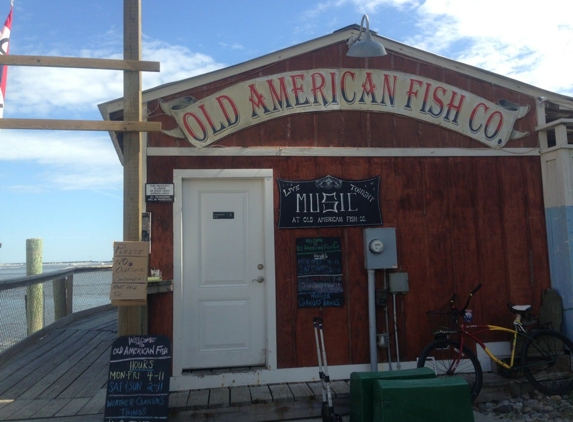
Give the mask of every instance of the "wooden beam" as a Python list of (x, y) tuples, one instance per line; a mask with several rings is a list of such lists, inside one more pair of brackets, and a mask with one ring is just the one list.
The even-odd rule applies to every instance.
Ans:
[(0, 55), (0, 65), (21, 66), (61, 67), (62, 68), (78, 68), (93, 69), (114, 70), (143, 71), (160, 72), (160, 62), (133, 60), (101, 59), (99, 58), (88, 58), (33, 56), (9, 55)]
[[(135, 131), (125, 133), (123, 138), (124, 146), (124, 241), (139, 241), (141, 237), (141, 212), (143, 204), (141, 192), (142, 168), (141, 149), (142, 139), (141, 134)], [(138, 60), (141, 56), (141, 0), (124, 0), (124, 59), (129, 60)], [(141, 73), (136, 71), (124, 71), (124, 119), (128, 121), (141, 121), (142, 115)]]
[[(143, 206), (142, 182), (143, 174), (142, 157), (143, 143), (141, 133), (135, 132), (126, 132), (123, 137), (124, 175), (124, 208), (123, 231), (124, 241), (141, 241), (142, 214)], [(139, 60), (141, 56), (141, 0), (124, 0), (124, 60)], [(140, 121), (142, 117), (141, 73), (136, 71), (124, 71), (124, 119), (131, 121)], [(118, 306), (118, 336), (147, 334), (147, 306)]]
[(18, 129), (41, 130), (66, 130), (89, 131), (141, 132), (156, 132), (161, 131), (161, 123), (157, 122), (133, 121), (102, 121), (80, 120), (35, 119), (2, 118), (0, 121), (0, 129)]

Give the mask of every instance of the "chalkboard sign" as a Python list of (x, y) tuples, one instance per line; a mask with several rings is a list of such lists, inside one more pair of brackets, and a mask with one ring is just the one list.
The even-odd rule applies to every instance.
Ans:
[(341, 241), (340, 237), (321, 237), (317, 238), (296, 238), (297, 277), (298, 291), (298, 307), (302, 308), (313, 307), (340, 307), (344, 305), (344, 295), (342, 277)]
[(147, 422), (168, 420), (169, 381), (171, 372), (171, 348), (169, 340), (163, 336), (124, 336), (116, 339), (112, 346), (109, 369), (104, 421)]
[(277, 179), (279, 191), (279, 217), (278, 228), (344, 227), (382, 225), (379, 190), (380, 176), (364, 180), (344, 180), (329, 175), (319, 179), (300, 181)]

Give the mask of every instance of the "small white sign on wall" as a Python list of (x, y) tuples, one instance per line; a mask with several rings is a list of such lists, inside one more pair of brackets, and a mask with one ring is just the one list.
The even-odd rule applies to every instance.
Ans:
[(174, 184), (146, 184), (145, 190), (146, 202), (174, 202)]

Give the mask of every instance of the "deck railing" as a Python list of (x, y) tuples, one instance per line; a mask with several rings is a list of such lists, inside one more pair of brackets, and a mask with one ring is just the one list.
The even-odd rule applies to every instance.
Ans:
[[(31, 324), (30, 310), (27, 311), (28, 294), (33, 290), (36, 297), (40, 291), (41, 305), (38, 315), (38, 309), (34, 310), (34, 319), (40, 319), (40, 330), (71, 314), (110, 304), (109, 294), (112, 276), (112, 265), (101, 265), (103, 266), (75, 267), (31, 276), (19, 277), (0, 281), (0, 354), (38, 330), (37, 323)], [(38, 302), (35, 298), (34, 308), (38, 308)]]

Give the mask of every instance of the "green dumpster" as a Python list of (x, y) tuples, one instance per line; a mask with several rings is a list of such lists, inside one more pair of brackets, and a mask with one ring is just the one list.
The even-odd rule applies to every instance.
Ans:
[(373, 394), (374, 382), (377, 380), (391, 380), (429, 378), (434, 378), (436, 374), (429, 368), (424, 367), (412, 369), (395, 371), (371, 372), (353, 372), (350, 376), (350, 422), (372, 422), (373, 418)]
[(429, 379), (390, 380), (379, 380), (374, 382), (373, 399), (374, 404), (373, 413), (373, 422), (427, 422), (431, 421), (442, 422), (474, 422), (473, 410), (471, 401), (469, 384), (461, 377), (452, 376)]

